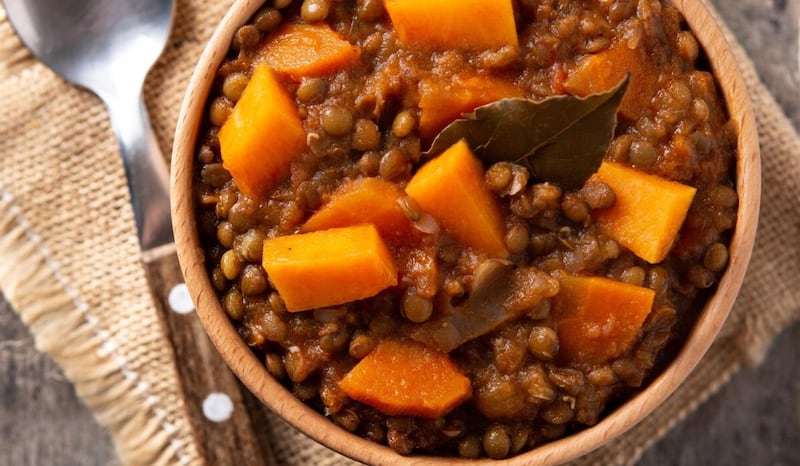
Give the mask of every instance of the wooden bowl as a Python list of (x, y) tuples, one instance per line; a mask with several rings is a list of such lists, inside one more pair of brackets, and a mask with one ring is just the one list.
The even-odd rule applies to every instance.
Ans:
[(740, 196), (737, 225), (731, 241), (729, 266), (676, 358), (646, 389), (609, 414), (595, 426), (503, 461), (484, 459), (480, 460), (400, 455), (391, 449), (347, 432), (299, 400), (268, 374), (264, 365), (243, 341), (221, 307), (207, 273), (196, 227), (192, 190), (192, 167), (196, 141), (206, 101), (216, 70), (226, 54), (236, 29), (245, 23), (263, 4), (265, 0), (238, 0), (223, 19), (202, 55), (188, 87), (179, 118), (172, 158), (172, 215), (178, 252), (185, 279), (203, 325), (224, 359), (245, 385), (264, 403), (290, 424), (317, 441), (345, 455), (368, 464), (396, 465), (403, 464), (490, 464), (494, 465), (559, 464), (588, 453), (628, 430), (662, 403), (685, 379), (709, 348), (730, 311), (742, 283), (753, 246), (758, 216), (760, 192), (760, 156), (755, 122), (745, 85), (730, 47), (708, 10), (699, 0), (672, 0), (673, 4), (680, 10), (706, 52), (731, 116), (739, 128), (738, 140), (737, 189)]

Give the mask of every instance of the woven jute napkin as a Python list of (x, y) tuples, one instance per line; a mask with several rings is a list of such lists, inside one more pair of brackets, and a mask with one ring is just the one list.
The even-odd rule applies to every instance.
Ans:
[[(123, 464), (192, 464), (199, 461), (198, 446), (187, 421), (170, 350), (155, 312), (139, 256), (139, 250), (124, 172), (104, 106), (96, 97), (61, 80), (29, 55), (16, 38), (0, 6), (0, 289), (30, 329), (40, 350), (50, 355), (63, 369), (84, 402), (111, 433)], [(729, 33), (752, 97), (759, 128), (763, 168), (763, 202), (756, 247), (743, 290), (720, 336), (689, 379), (658, 410), (625, 435), (575, 464), (632, 464), (646, 449), (725, 383), (742, 364), (757, 364), (777, 333), (800, 316), (800, 202), (800, 139), (755, 73), (751, 62)], [(146, 82), (146, 100), (163, 153), (169, 155), (180, 101), (197, 57), (232, 1), (178, 0), (171, 41)], [(349, 460), (309, 440), (276, 417), (270, 417), (268, 428), (277, 462), (284, 464), (346, 464)]]

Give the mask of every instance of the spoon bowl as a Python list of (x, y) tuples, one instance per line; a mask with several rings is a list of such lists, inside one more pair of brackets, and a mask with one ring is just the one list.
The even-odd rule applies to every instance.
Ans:
[(174, 0), (5, 0), (4, 4), (10, 21), (20, 38), (36, 57), (62, 77), (95, 93), (108, 107), (112, 125), (119, 142), (131, 195), (139, 237), (143, 250), (172, 242), (169, 208), (168, 169), (154, 137), (144, 104), (142, 89), (147, 73), (163, 51), (170, 31), (174, 10)]

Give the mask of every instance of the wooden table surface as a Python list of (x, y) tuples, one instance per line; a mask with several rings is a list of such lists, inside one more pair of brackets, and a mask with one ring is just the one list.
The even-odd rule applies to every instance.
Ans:
[[(739, 373), (716, 395), (643, 455), (640, 465), (800, 465), (800, 325), (793, 325), (776, 340), (764, 364), (754, 369), (747, 368)], [(91, 414), (76, 397), (72, 386), (55, 363), (35, 350), (29, 333), (0, 293), (0, 465), (49, 465), (58, 466), (119, 464), (109, 435), (96, 424)], [(800, 129), (800, 33), (800, 0), (712, 0), (753, 59), (761, 76), (797, 129)]]

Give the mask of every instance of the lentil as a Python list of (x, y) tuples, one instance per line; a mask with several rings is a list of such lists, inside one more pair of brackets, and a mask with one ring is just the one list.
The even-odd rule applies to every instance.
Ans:
[(384, 12), (383, 1), (381, 0), (358, 0), (357, 15), (358, 18), (365, 21), (375, 21), (381, 18)]
[(256, 14), (253, 20), (253, 24), (260, 32), (265, 33), (269, 32), (276, 28), (281, 22), (282, 16), (279, 10), (275, 8), (264, 8)]
[(326, 133), (332, 136), (342, 136), (350, 134), (353, 124), (353, 117), (351, 112), (346, 109), (339, 106), (329, 106), (324, 109), (322, 113), (322, 127)]
[(712, 272), (719, 272), (723, 270), (727, 264), (729, 256), (727, 246), (722, 243), (713, 243), (707, 250), (704, 256), (703, 264), (705, 268)]
[(358, 428), (360, 421), (358, 414), (354, 410), (346, 409), (341, 411), (334, 414), (333, 418), (335, 422), (347, 430), (353, 432)]
[(377, 125), (371, 120), (362, 118), (356, 121), (353, 136), (352, 145), (353, 149), (360, 151), (365, 151), (375, 149), (380, 144), (381, 138), (381, 134)]
[(241, 276), (241, 290), (244, 295), (249, 296), (254, 296), (262, 294), (270, 287), (267, 278), (266, 273), (260, 265), (248, 264), (243, 268)]
[(718, 185), (710, 192), (710, 203), (714, 206), (728, 208), (735, 207), (738, 203), (738, 195), (734, 189), (725, 185)]
[[(410, 111), (405, 110), (398, 113), (395, 117), (392, 124), (392, 133), (396, 136), (400, 138), (408, 136), (415, 129), (416, 121), (413, 115)], [(379, 1), (374, 3), (380, 3)]]
[(609, 185), (601, 180), (590, 178), (582, 188), (581, 187), (580, 193), (584, 201), (590, 209), (604, 209), (612, 207), (616, 200), (616, 195)]
[(641, 267), (637, 266), (632, 266), (625, 269), (621, 275), (620, 280), (626, 283), (637, 286), (642, 286), (645, 280), (646, 274), (645, 270)]
[(222, 126), (230, 114), (233, 108), (229, 100), (224, 97), (219, 97), (212, 101), (209, 111), (209, 120), (216, 126)]
[(490, 458), (497, 459), (505, 458), (509, 454), (511, 447), (511, 439), (506, 429), (502, 426), (494, 426), (487, 430), (483, 437), (482, 444), (484, 450)]
[(506, 235), (505, 239), (506, 245), (510, 253), (514, 254), (524, 252), (528, 247), (530, 236), (528, 229), (524, 224), (517, 224), (510, 229)]
[(376, 340), (369, 335), (364, 333), (357, 333), (351, 340), (349, 346), (349, 353), (352, 358), (359, 360), (365, 356), (376, 346)]
[(328, 16), (330, 9), (330, 0), (304, 0), (301, 9), (301, 16), (304, 21), (310, 23), (322, 21)]
[(281, 358), (278, 354), (272, 353), (268, 353), (265, 357), (265, 365), (269, 373), (275, 378), (279, 380), (283, 380), (286, 376), (285, 368), (284, 367)]
[(555, 331), (551, 327), (537, 326), (532, 329), (528, 342), (528, 349), (532, 355), (541, 360), (546, 361), (552, 360), (556, 355), (558, 351), (558, 337)]
[(482, 451), (482, 441), (477, 435), (471, 435), (464, 438), (459, 442), (458, 447), (458, 452), (461, 457), (468, 458), (477, 458), (481, 455)]
[(636, 141), (631, 144), (628, 156), (631, 163), (635, 165), (644, 166), (651, 166), (658, 160), (658, 153), (653, 145), (646, 141)]
[(700, 289), (704, 289), (710, 287), (714, 281), (714, 277), (711, 271), (700, 265), (695, 264), (690, 268), (689, 273), (689, 280), (696, 288)]
[(420, 296), (411, 288), (403, 295), (402, 308), (403, 315), (410, 321), (416, 323), (426, 322), (431, 316), (433, 311), (433, 304), (430, 299), (427, 299)]
[(233, 102), (238, 101), (247, 85), (249, 81), (249, 79), (244, 73), (236, 72), (230, 74), (225, 78), (222, 89), (223, 95), (229, 100)]
[(300, 83), (297, 89), (296, 94), (299, 101), (303, 103), (310, 103), (317, 102), (323, 99), (327, 91), (327, 84), (325, 80), (317, 78), (304, 78)]
[(494, 192), (497, 193), (504, 191), (507, 186), (511, 183), (513, 175), (511, 164), (504, 162), (494, 163), (486, 172), (485, 176), (487, 187)]
[(229, 280), (235, 280), (241, 272), (243, 268), (243, 262), (237, 253), (232, 250), (227, 250), (222, 256), (220, 263), (220, 268), (225, 278)]
[(243, 297), (237, 288), (231, 288), (224, 296), (222, 302), (223, 309), (230, 318), (234, 320), (239, 320), (243, 318), (245, 311)]
[(220, 267), (216, 267), (212, 269), (211, 278), (212, 283), (215, 289), (220, 292), (225, 291), (228, 287), (228, 281), (222, 272)]
[(391, 149), (384, 154), (380, 160), (379, 171), (381, 178), (388, 180), (393, 180), (403, 175), (408, 170), (408, 161), (406, 156), (402, 150), (396, 149)]
[(582, 222), (589, 216), (589, 208), (585, 202), (577, 195), (569, 192), (564, 198), (561, 205), (562, 212), (564, 213), (565, 217), (574, 222)]
[(238, 29), (234, 35), (233, 44), (232, 43), (234, 50), (245, 51), (250, 51), (256, 47), (261, 39), (261, 35), (256, 27), (252, 25), (245, 25)]
[(263, 249), (263, 243), (267, 236), (261, 231), (256, 229), (252, 229), (240, 236), (236, 245), (236, 252), (246, 261), (253, 263), (260, 263), (261, 261)]

